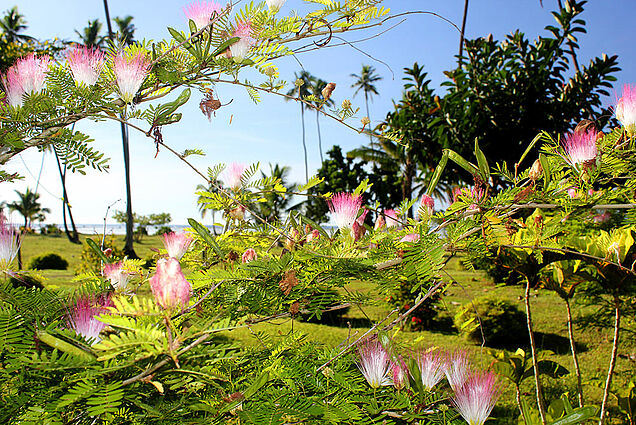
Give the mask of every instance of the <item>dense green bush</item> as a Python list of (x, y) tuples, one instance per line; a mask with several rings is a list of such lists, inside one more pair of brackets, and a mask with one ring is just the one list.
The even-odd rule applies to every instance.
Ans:
[(458, 310), (454, 319), (456, 328), (468, 339), (478, 342), (482, 342), (482, 331), (486, 346), (507, 346), (512, 345), (517, 346), (528, 341), (525, 325), (525, 315), (511, 302), (486, 296), (467, 303)]
[(41, 281), (37, 278), (33, 276), (25, 274), (16, 274), (10, 277), (10, 284), (15, 288), (23, 287), (21, 288), (30, 288), (43, 289), (44, 287)]
[[(84, 243), (82, 249), (79, 266), (76, 268), (75, 273), (80, 274), (90, 272), (100, 274), (102, 265), (101, 260), (99, 257), (87, 243)], [(115, 246), (114, 237), (111, 235), (105, 239), (104, 246), (104, 250), (107, 257), (111, 258), (115, 261), (125, 258), (125, 255), (122, 249)], [(101, 241), (97, 240), (96, 243), (99, 245)]]
[(30, 269), (39, 270), (66, 270), (68, 267), (68, 261), (59, 255), (55, 253), (46, 253), (33, 258), (30, 262), (29, 267)]
[(172, 229), (168, 226), (163, 225), (156, 229), (155, 235), (161, 235), (172, 232)]

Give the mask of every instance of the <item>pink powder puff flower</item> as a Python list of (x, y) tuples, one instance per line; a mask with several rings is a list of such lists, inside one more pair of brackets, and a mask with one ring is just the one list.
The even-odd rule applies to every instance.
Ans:
[(593, 218), (594, 223), (599, 224), (605, 223), (609, 221), (611, 218), (611, 213), (608, 211), (606, 211), (601, 214), (596, 214)]
[(39, 57), (31, 54), (23, 58), (18, 59), (14, 65), (7, 70), (7, 75), (3, 78), (3, 82), (7, 96), (6, 99), (9, 104), (14, 107), (22, 106), (24, 95), (40, 92), (44, 88), (46, 80), (46, 75), (52, 59), (47, 55)]
[(390, 365), (392, 377), (392, 385), (397, 389), (401, 389), (405, 388), (408, 384), (408, 380), (409, 374), (407, 366), (403, 360), (400, 355), (398, 363), (391, 361)]
[(616, 117), (618, 120), (628, 133), (632, 135), (636, 133), (636, 86), (627, 84), (625, 84), (622, 92), (622, 96), (618, 101), (614, 109)]
[(388, 386), (393, 384), (391, 376), (390, 357), (379, 341), (375, 340), (370, 340), (361, 344), (358, 349), (358, 360), (357, 365), (363, 375), (368, 383), (373, 388), (378, 388), (382, 386)]
[(426, 390), (430, 391), (434, 387), (440, 382), (444, 375), (444, 362), (443, 358), (437, 350), (433, 351), (417, 353), (416, 360), (420, 373), (422, 383)]
[(236, 29), (232, 35), (232, 37), (237, 37), (240, 39), (230, 46), (230, 52), (232, 57), (236, 59), (240, 60), (247, 56), (249, 49), (257, 42), (252, 36), (252, 28), (250, 22), (242, 23), (239, 22)]
[(569, 160), (572, 165), (583, 164), (596, 160), (597, 154), (597, 139), (598, 133), (593, 130), (586, 131), (574, 132), (566, 135), (563, 144), (565, 152)]
[(83, 46), (77, 46), (67, 52), (66, 58), (74, 78), (77, 83), (84, 84), (90, 86), (94, 85), (98, 80), (104, 64), (104, 54), (99, 50), (95, 48), (90, 48)]
[(128, 283), (131, 279), (133, 275), (127, 272), (124, 268), (122, 262), (118, 262), (111, 264), (105, 264), (103, 268), (103, 275), (109, 279), (112, 285), (115, 290), (122, 291), (126, 289)]
[(5, 215), (0, 210), (0, 270), (7, 270), (17, 255), (21, 242), (21, 235), (17, 228), (10, 223)]
[(567, 193), (570, 198), (572, 199), (576, 199), (580, 197), (580, 195), (578, 191), (578, 188), (574, 187), (571, 187), (567, 189)]
[(378, 215), (374, 226), (374, 230), (378, 230), (385, 226), (386, 224), (385, 219), (383, 215)]
[(434, 213), (434, 204), (435, 206), (434, 199), (430, 196), (426, 194), (422, 196), (421, 204), (421, 208), (430, 216)]
[(455, 395), (452, 399), (453, 403), (460, 414), (470, 425), (483, 425), (487, 420), (501, 393), (501, 385), (493, 372), (472, 373), (462, 387), (455, 391)]
[(465, 351), (459, 350), (447, 356), (444, 363), (444, 372), (449, 383), (452, 389), (457, 392), (468, 378), (470, 371), (470, 366), (467, 354)]
[(230, 164), (225, 172), (225, 177), (226, 183), (229, 187), (235, 191), (238, 191), (242, 185), (242, 178), (246, 168), (245, 164), (235, 163)]
[(246, 210), (244, 206), (240, 205), (235, 208), (229, 211), (228, 214), (229, 218), (237, 220), (242, 221), (245, 219), (245, 212)]
[(97, 316), (108, 311), (107, 307), (112, 305), (110, 298), (105, 296), (95, 299), (92, 297), (83, 297), (78, 299), (72, 307), (67, 318), (67, 324), (68, 328), (74, 330), (77, 335), (80, 335), (87, 340), (92, 342), (93, 345), (101, 341), (100, 333), (106, 326), (106, 324), (98, 320)]
[(458, 201), (460, 196), (462, 193), (462, 189), (459, 187), (454, 187), (452, 191), (453, 198), (453, 202), (457, 202)]
[(420, 235), (416, 233), (411, 233), (404, 236), (404, 237), (400, 239), (400, 242), (409, 242), (413, 243), (414, 242), (418, 242), (420, 239)]
[(209, 24), (214, 14), (220, 14), (222, 10), (222, 6), (214, 1), (194, 1), (182, 9), (187, 19), (193, 21), (199, 30)]
[(314, 229), (306, 236), (306, 240), (308, 243), (313, 241), (316, 240), (320, 239), (320, 233), (318, 230)]
[(390, 228), (391, 227), (396, 227), (400, 226), (400, 224), (398, 220), (398, 216), (396, 211), (392, 209), (384, 211), (384, 214), (386, 218), (386, 226)]
[(333, 219), (340, 230), (351, 229), (355, 220), (356, 222), (358, 212), (362, 205), (362, 196), (354, 195), (347, 193), (336, 193), (327, 203)]
[(185, 278), (183, 274), (178, 260), (171, 257), (169, 258), (160, 258), (157, 262), (155, 275), (150, 280), (150, 284), (153, 295), (157, 303), (165, 309), (171, 309), (175, 307), (184, 307), (188, 304), (191, 294), (191, 285)]
[(277, 13), (284, 4), (285, 4), (286, 0), (265, 0), (268, 7), (270, 11), (274, 12), (272, 13)]
[(114, 59), (114, 72), (116, 79), (116, 83), (119, 91), (120, 97), (125, 103), (131, 103), (147, 76), (150, 70), (150, 63), (142, 51), (134, 55), (126, 55), (119, 53)]
[(193, 239), (187, 234), (183, 232), (178, 233), (170, 232), (166, 233), (162, 236), (164, 246), (166, 249), (169, 257), (175, 258), (179, 261), (188, 250), (193, 241)]
[(242, 256), (242, 263), (248, 263), (257, 259), (257, 254), (255, 250), (251, 248), (250, 248), (246, 250), (245, 251)]

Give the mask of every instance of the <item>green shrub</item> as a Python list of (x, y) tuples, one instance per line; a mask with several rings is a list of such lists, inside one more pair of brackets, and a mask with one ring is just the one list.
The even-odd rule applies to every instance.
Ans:
[(44, 289), (42, 282), (37, 278), (33, 276), (25, 274), (16, 274), (10, 277), (10, 281), (11, 285), (15, 288), (21, 287), (26, 288)]
[(63, 258), (59, 255), (55, 253), (47, 253), (38, 256), (31, 259), (29, 266), (30, 269), (39, 270), (66, 270), (68, 267), (68, 261)]
[[(83, 245), (79, 264), (75, 271), (76, 274), (89, 273), (87, 272), (101, 273), (101, 259), (86, 242)], [(116, 247), (115, 244), (114, 237), (111, 235), (105, 239), (104, 248), (105, 251), (110, 249), (109, 257), (116, 261), (123, 259), (125, 255), (122, 249)], [(98, 239), (94, 241), (99, 247), (101, 241)]]
[(467, 303), (458, 310), (454, 319), (455, 326), (466, 338), (478, 342), (482, 342), (482, 332), (487, 346), (519, 346), (527, 342), (526, 317), (512, 302), (490, 297), (482, 297)]
[[(442, 308), (438, 305), (442, 294), (438, 291), (434, 293), (415, 309), (409, 317), (407, 321), (402, 324), (405, 329), (413, 331), (428, 330), (436, 328), (438, 315)], [(397, 308), (399, 314), (404, 313), (412, 307), (419, 293), (410, 292), (413, 285), (409, 280), (403, 280), (400, 284), (399, 288), (390, 295), (386, 300), (392, 309)]]
[(165, 226), (165, 225), (160, 227), (156, 230), (155, 235), (161, 235), (172, 232), (172, 230), (169, 226)]

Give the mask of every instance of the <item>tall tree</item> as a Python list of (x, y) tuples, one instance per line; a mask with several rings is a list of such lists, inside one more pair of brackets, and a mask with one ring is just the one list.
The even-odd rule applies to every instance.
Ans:
[[(322, 96), (322, 90), (327, 86), (327, 82), (319, 78), (314, 77), (312, 83), (311, 90), (313, 95), (320, 99)], [(316, 109), (316, 119), (317, 129), (319, 148), (321, 163), (324, 161), (322, 149), (321, 136), (320, 126), (319, 122), (320, 114), (320, 109)], [(325, 101), (321, 102), (316, 102), (316, 107), (318, 108), (323, 107), (334, 106), (334, 100), (330, 98)]]
[[(354, 98), (361, 89), (364, 92), (367, 117), (371, 119), (369, 112), (369, 101), (373, 95), (378, 95), (378, 91), (374, 84), (382, 79), (382, 77), (375, 74), (375, 67), (368, 65), (363, 65), (360, 75), (354, 74), (349, 75), (357, 79), (351, 87), (356, 89), (354, 93)], [(373, 144), (373, 137), (370, 131), (369, 135), (371, 144)]]
[[(130, 178), (130, 164), (129, 143), (128, 130), (127, 125), (122, 122), (120, 126), (121, 129), (125, 176), (126, 196), (127, 205), (126, 214), (126, 232), (125, 245), (123, 251), (130, 258), (138, 258), (138, 257), (134, 250), (134, 217), (132, 207), (132, 202)], [(103, 0), (108, 31), (108, 36), (112, 43), (114, 38), (107, 0)], [(130, 34), (130, 39), (132, 40), (134, 34)], [(134, 27), (130, 28), (134, 31)], [(121, 117), (125, 120), (125, 116)]]
[(469, 2), (469, 0), (465, 0), (464, 5), (464, 9), (463, 14), (461, 31), (460, 35), (459, 50), (458, 56), (459, 58), (459, 62), (461, 65), (463, 52), (464, 45), (465, 33), (467, 18)]
[[(291, 197), (290, 195), (285, 195), (269, 192), (262, 195), (266, 202), (260, 202), (255, 205), (256, 210), (260, 216), (270, 222), (275, 221), (280, 221), (284, 212), (288, 210)], [(289, 191), (294, 191), (296, 185), (288, 182), (289, 175), (291, 168), (287, 166), (274, 165), (270, 164), (270, 173), (267, 175), (261, 171), (262, 178), (271, 177), (279, 179), (284, 187)]]
[[(66, 182), (67, 165), (65, 161), (61, 161), (58, 153), (53, 146), (53, 148), (61, 180), (63, 194), (62, 198), (63, 216), (63, 222), (65, 233), (70, 242), (78, 244), (80, 243), (79, 235), (72, 215), (71, 206), (68, 197)], [(67, 220), (67, 212), (71, 225), (71, 230), (69, 230)]]
[(0, 29), (2, 32), (2, 36), (7, 43), (28, 41), (29, 40), (33, 40), (33, 37), (20, 33), (27, 28), (27, 22), (23, 15), (18, 12), (17, 6), (14, 7), (6, 11), (0, 20)]
[(125, 45), (132, 45), (134, 42), (134, 33), (136, 29), (132, 23), (133, 17), (129, 15), (122, 18), (120, 17), (115, 17), (114, 20), (118, 28), (118, 39)]
[(81, 32), (77, 30), (75, 30), (80, 42), (85, 46), (92, 47), (103, 48), (106, 37), (101, 35), (102, 23), (97, 19), (93, 20), (89, 20), (86, 27), (83, 28)]
[[(288, 91), (286, 95), (303, 99), (311, 94), (311, 84), (313, 77), (308, 71), (303, 70), (294, 74), (296, 83), (295, 87)], [(304, 153), (304, 159), (306, 180), (308, 183), (308, 157), (306, 143), (306, 136), (304, 119), (305, 105), (302, 101), (299, 101), (301, 111), (302, 141)]]
[[(24, 227), (25, 231), (29, 228), (32, 221), (37, 220), (43, 220), (46, 213), (50, 213), (49, 208), (43, 208), (39, 202), (39, 194), (36, 193), (27, 188), (24, 193), (15, 190), (19, 198), (18, 201), (5, 204), (10, 211), (16, 211), (24, 217)], [(21, 247), (18, 250), (18, 268), (22, 269), (22, 264)]]

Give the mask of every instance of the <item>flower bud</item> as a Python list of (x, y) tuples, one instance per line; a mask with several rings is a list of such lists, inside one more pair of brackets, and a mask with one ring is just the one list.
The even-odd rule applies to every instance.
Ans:
[(182, 232), (178, 233), (170, 232), (166, 233), (162, 236), (163, 244), (167, 251), (169, 257), (173, 257), (179, 261), (188, 250), (193, 241), (193, 239), (188, 235)]
[(314, 229), (309, 233), (308, 234), (307, 233), (306, 240), (308, 243), (314, 240), (316, 240), (320, 238), (320, 233), (319, 231)]
[(191, 285), (185, 278), (183, 274), (178, 260), (171, 258), (160, 258), (157, 262), (155, 275), (150, 280), (150, 284), (153, 295), (157, 303), (165, 309), (170, 309), (178, 306), (184, 307), (188, 304), (191, 294)]
[(366, 116), (361, 119), (361, 124), (364, 126), (368, 125), (369, 123), (370, 125), (370, 119)]
[(529, 178), (533, 181), (535, 181), (539, 179), (543, 173), (543, 169), (541, 163), (539, 159), (536, 159), (529, 171)]
[(325, 101), (329, 100), (329, 99), (331, 96), (336, 87), (336, 84), (334, 83), (328, 83), (322, 91), (321, 93)]
[(351, 101), (347, 99), (346, 99), (342, 101), (341, 107), (346, 110), (351, 108), (352, 106)]
[(243, 253), (242, 258), (242, 263), (248, 263), (257, 259), (257, 254), (255, 250), (251, 248), (249, 248)]

